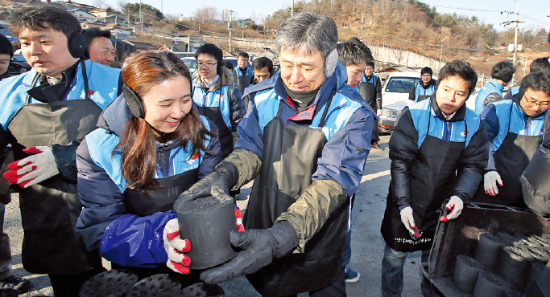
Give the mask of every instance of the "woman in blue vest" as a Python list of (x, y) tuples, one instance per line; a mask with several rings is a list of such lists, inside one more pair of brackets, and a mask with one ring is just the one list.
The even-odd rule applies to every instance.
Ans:
[[(178, 237), (162, 236), (166, 225), (177, 224), (177, 216), (171, 209), (178, 195), (214, 169), (221, 159), (221, 152), (217, 136), (211, 132), (215, 126), (204, 117), (200, 116), (193, 107), (191, 88), (191, 77), (188, 69), (175, 54), (167, 52), (143, 52), (127, 58), (122, 70), (123, 92), (103, 113), (98, 124), (99, 128), (88, 135), (77, 150), (78, 184), (79, 198), (83, 206), (76, 228), (83, 238), (88, 250), (96, 250), (116, 268), (124, 267), (132, 270), (112, 270), (102, 274), (122, 275), (122, 284), (117, 283), (117, 290), (130, 290), (138, 278), (143, 279), (139, 283), (150, 281), (153, 276), (160, 274), (167, 275), (172, 282), (182, 282), (183, 287), (199, 280), (191, 276), (180, 277), (179, 274), (190, 274), (188, 267), (190, 260), (183, 252), (189, 251), (191, 243)], [(109, 288), (107, 284), (92, 285), (93, 278), (81, 289), (81, 296), (100, 296), (100, 290)], [(101, 274), (94, 279), (101, 279)]]

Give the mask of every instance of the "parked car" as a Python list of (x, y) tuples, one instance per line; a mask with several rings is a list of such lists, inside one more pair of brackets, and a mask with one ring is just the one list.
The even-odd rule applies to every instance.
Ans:
[(380, 112), (379, 128), (381, 132), (387, 133), (391, 133), (395, 127), (397, 118), (405, 107), (414, 102), (408, 99), (409, 92), (414, 84), (420, 82), (421, 80), (419, 72), (395, 72), (390, 74), (386, 80), (382, 92), (382, 108)]
[(10, 65), (8, 69), (9, 74), (13, 76), (14, 75), (18, 75), (25, 72), (30, 70), (31, 66), (29, 65), (25, 59), (22, 54), (18, 53), (13, 55)]
[(197, 74), (197, 66), (196, 59), (193, 57), (183, 57), (182, 60), (186, 65), (188, 67), (193, 78), (195, 78)]

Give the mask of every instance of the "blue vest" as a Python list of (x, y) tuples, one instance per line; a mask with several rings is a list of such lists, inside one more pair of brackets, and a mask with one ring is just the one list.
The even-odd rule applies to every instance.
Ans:
[(366, 82), (373, 84), (375, 88), (377, 86), (377, 82), (379, 77), (373, 74), (370, 79), (367, 79), (365, 75), (363, 74), (360, 82), (357, 87), (361, 84), (361, 83)]
[(429, 135), (443, 140), (455, 142), (465, 142), (465, 148), (469, 145), (470, 140), (480, 127), (480, 117), (466, 107), (464, 119), (465, 120), (453, 122), (444, 121), (439, 118), (431, 107), (432, 103), (432, 99), (431, 99), (421, 101), (410, 106), (409, 108), (414, 125), (418, 133), (418, 139), (417, 146), (420, 148), (427, 135)]
[(548, 114), (548, 110), (544, 113), (536, 117), (528, 117), (513, 100), (502, 100), (494, 103), (493, 102), (498, 120), (499, 129), (498, 133), (491, 143), (491, 147), (493, 152), (497, 151), (504, 140), (508, 132), (511, 132), (515, 134), (529, 136), (539, 136), (544, 134), (544, 120)]
[(497, 93), (502, 96), (502, 92), (504, 87), (501, 84), (494, 80), (490, 80), (479, 92), (476, 98), (475, 107), (475, 113), (479, 115), (484, 108), (484, 102), (486, 98), (489, 94), (496, 93)]
[[(86, 136), (86, 140), (91, 159), (106, 172), (122, 193), (124, 192), (128, 183), (125, 179), (122, 173), (121, 150), (117, 149), (112, 155), (113, 150), (120, 141), (119, 136), (110, 132), (103, 128), (98, 128)], [(190, 140), (185, 147), (177, 146), (171, 149), (170, 154), (170, 160), (168, 176), (176, 175), (190, 170), (197, 169), (204, 158), (205, 152), (201, 150), (198, 155), (191, 155), (192, 145)], [(157, 167), (155, 178), (161, 178), (165, 177), (161, 170)], [(201, 115), (201, 119), (207, 130), (210, 130), (208, 120)], [(206, 148), (209, 143), (209, 137), (203, 142)]]
[(232, 130), (232, 126), (230, 120), (230, 104), (231, 98), (229, 92), (231, 87), (227, 86), (224, 86), (214, 91), (209, 92), (204, 90), (202, 86), (195, 80), (193, 80), (193, 100), (198, 106), (203, 107), (219, 107), (224, 121), (228, 129)]
[[(331, 137), (343, 127), (345, 126), (350, 118), (362, 105), (357, 101), (353, 100), (338, 91), (334, 96), (325, 120), (325, 124), (321, 129), (328, 141), (330, 141)], [(258, 111), (262, 111), (259, 115), (259, 124), (262, 132), (266, 126), (277, 114), (279, 106), (283, 98), (276, 94), (274, 87), (266, 90), (257, 92), (254, 100)], [(308, 126), (311, 127), (319, 127), (320, 121), (326, 107), (326, 104), (321, 110), (317, 111), (312, 121)]]
[(426, 89), (425, 90), (421, 83), (416, 83), (415, 94), (415, 102), (418, 102), (420, 96), (424, 96), (424, 98), (430, 97), (433, 94), (435, 90), (435, 85), (433, 84), (431, 85)]
[[(0, 123), (5, 131), (13, 116), (19, 111), (19, 109), (24, 105), (28, 90), (41, 84), (38, 80), (35, 86), (30, 86), (37, 72), (33, 68), (29, 71), (17, 76), (5, 79), (0, 82), (0, 89), (3, 93), (0, 97)], [(117, 97), (120, 69), (112, 68), (86, 60), (85, 63), (89, 85), (90, 98), (103, 110)], [(84, 88), (84, 82), (80, 62), (70, 87), (63, 100), (85, 99)], [(31, 98), (29, 102), (40, 102)]]

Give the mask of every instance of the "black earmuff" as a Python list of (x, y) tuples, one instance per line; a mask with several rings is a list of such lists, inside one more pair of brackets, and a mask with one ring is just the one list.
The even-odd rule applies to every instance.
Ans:
[(137, 117), (138, 118), (144, 118), (145, 114), (144, 108), (141, 100), (137, 93), (132, 89), (124, 83), (123, 82), (122, 90), (126, 103), (126, 104), (133, 116)]
[(78, 58), (83, 57), (86, 51), (86, 40), (84, 36), (81, 32), (82, 31), (74, 31), (68, 38), (68, 46), (70, 54), (75, 58)]

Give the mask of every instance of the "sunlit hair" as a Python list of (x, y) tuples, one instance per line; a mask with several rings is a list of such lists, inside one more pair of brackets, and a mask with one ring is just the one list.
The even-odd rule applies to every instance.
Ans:
[[(154, 134), (154, 130), (144, 119), (133, 116), (126, 125), (119, 143), (115, 149), (122, 150), (122, 174), (128, 182), (128, 188), (146, 190), (158, 188), (160, 184), (154, 179), (156, 168), (157, 159), (156, 150), (156, 141), (164, 142), (170, 140), (177, 141), (184, 148), (190, 140), (192, 144), (191, 155), (206, 149), (204, 141), (212, 134), (207, 130), (194, 108), (188, 113), (182, 120), (175, 131), (159, 138)], [(192, 82), (190, 72), (181, 59), (173, 53), (164, 51), (135, 53), (126, 59), (122, 67), (122, 80), (141, 98), (155, 86), (167, 80), (181, 76), (188, 80), (190, 87)]]
[(468, 83), (469, 91), (470, 95), (475, 89), (478, 77), (475, 71), (468, 62), (466, 62), (463, 60), (455, 60), (451, 62), (444, 65), (441, 69), (439, 73), (437, 82), (436, 89), (438, 89), (440, 83), (446, 79), (452, 76), (459, 76)]
[(64, 9), (53, 5), (40, 5), (40, 4), (22, 8), (15, 11), (10, 18), (10, 29), (14, 34), (14, 36), (18, 36), (25, 28), (34, 31), (41, 31), (51, 29), (62, 32), (68, 38), (72, 33), (81, 31), (81, 27), (79, 21), (71, 13)]

